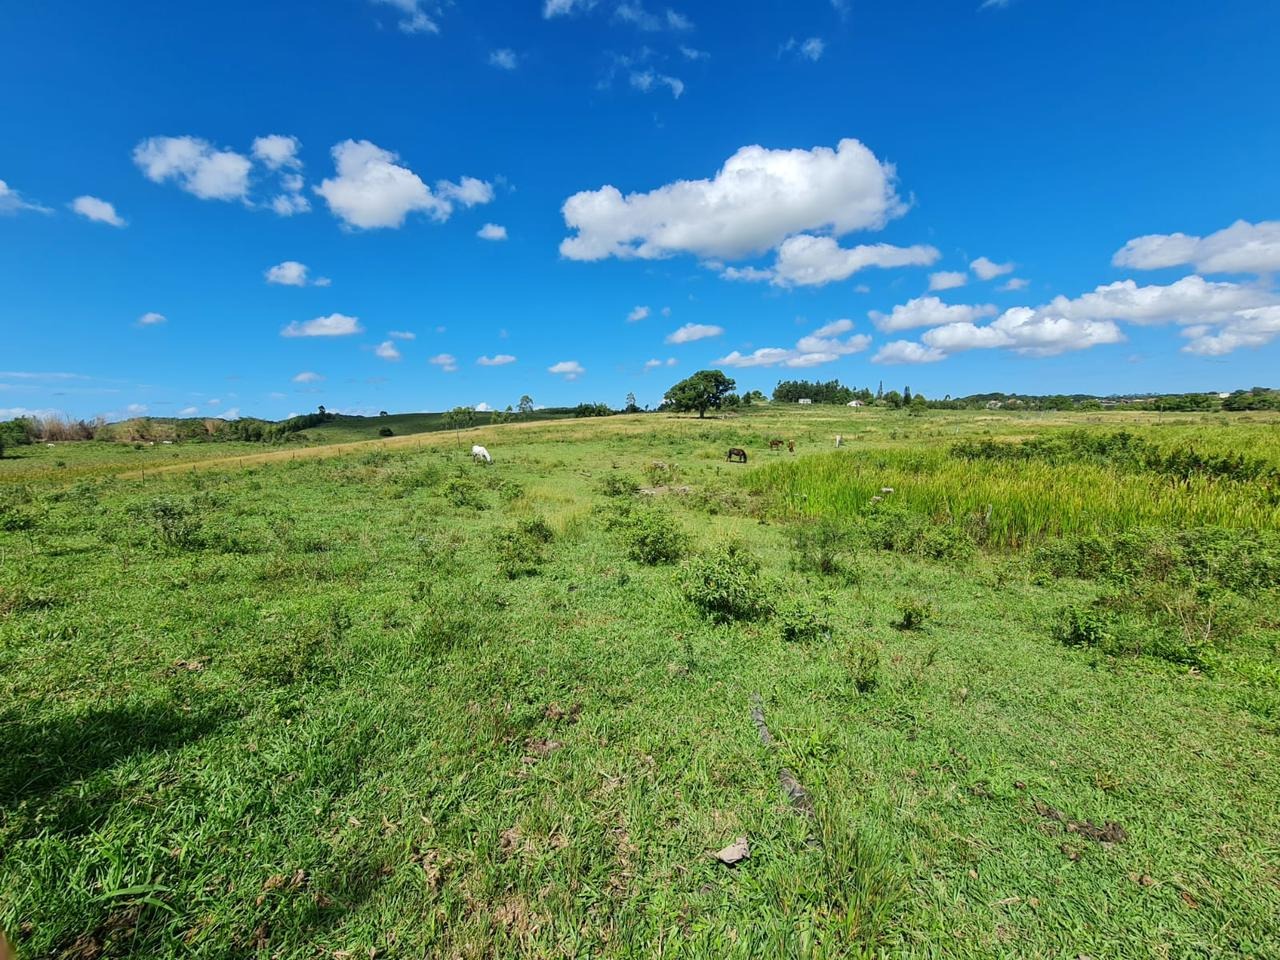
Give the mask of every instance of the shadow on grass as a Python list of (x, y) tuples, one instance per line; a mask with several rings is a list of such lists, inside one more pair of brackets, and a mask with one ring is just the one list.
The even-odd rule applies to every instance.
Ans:
[[(94, 707), (82, 712), (26, 717), (11, 708), (0, 714), (0, 823), (24, 807), (31, 813), (43, 807), (66, 788), (89, 779), (136, 755), (172, 750), (208, 735), (231, 715), (225, 706), (211, 705), (186, 707), (167, 701)], [(79, 790), (55, 811), (62, 830), (93, 822), (116, 801), (112, 790)]]

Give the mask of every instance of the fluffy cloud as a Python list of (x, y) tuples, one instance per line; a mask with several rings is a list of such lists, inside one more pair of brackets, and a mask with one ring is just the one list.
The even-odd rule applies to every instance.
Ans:
[(503, 241), (509, 238), (505, 226), (489, 223), (485, 223), (477, 232), (477, 236), (482, 239), (490, 241)]
[(104, 223), (117, 227), (122, 227), (126, 225), (126, 221), (120, 217), (112, 204), (99, 198), (88, 195), (83, 195), (74, 199), (69, 206), (76, 213), (92, 221)]
[(272, 284), (292, 286), (306, 286), (307, 280), (308, 268), (302, 263), (295, 261), (285, 261), (271, 267), (263, 273), (267, 282)]
[(658, 368), (665, 366), (670, 367), (677, 365), (678, 361), (675, 357), (669, 357), (664, 361), (656, 358), (646, 361), (643, 366), (646, 371)]
[(455, 372), (458, 368), (456, 356), (446, 353), (442, 353), (429, 358), (429, 363), (438, 367), (444, 372)]
[(1203, 356), (1221, 356), (1242, 347), (1255, 347), (1263, 345), (1280, 336), (1280, 305), (1241, 310), (1220, 326), (1198, 325), (1187, 328), (1182, 334), (1190, 339), (1182, 351)]
[(49, 208), (28, 200), (18, 191), (12, 188), (4, 181), (0, 179), (0, 215), (17, 213), (23, 210), (46, 213), (52, 212)]
[(281, 335), (287, 337), (322, 337), (354, 335), (363, 332), (363, 328), (359, 323), (358, 318), (336, 313), (326, 316), (318, 317), (306, 322), (294, 321), (282, 329)]
[(248, 158), (231, 150), (217, 149), (205, 140), (190, 136), (170, 137), (150, 137), (136, 145), (132, 159), (148, 179), (158, 183), (175, 180), (180, 188), (202, 199), (233, 200), (247, 198), (252, 163)]
[(664, 341), (670, 344), (681, 344), (722, 335), (725, 331), (722, 327), (714, 325), (688, 323), (669, 334)]
[(195, 406), (188, 406), (179, 410), (179, 416), (194, 416), (199, 414), (199, 408)]
[(1277, 295), (1261, 288), (1226, 282), (1207, 281), (1197, 275), (1189, 275), (1167, 286), (1155, 285), (1140, 287), (1131, 279), (1097, 287), (1094, 291), (1073, 299), (1058, 296), (1041, 311), (1077, 319), (1111, 319), (1142, 325), (1152, 325), (1172, 322), (1187, 324), (1221, 321), (1238, 311), (1277, 303)]
[(388, 336), (393, 339), (412, 341), (416, 339), (416, 334), (410, 331), (392, 330), (388, 332)]
[(805, 368), (831, 362), (844, 356), (866, 350), (872, 338), (865, 334), (856, 334), (840, 340), (840, 335), (848, 333), (854, 329), (853, 320), (840, 319), (820, 327), (812, 333), (798, 340), (794, 348), (760, 348), (749, 354), (745, 354), (735, 351), (715, 361), (716, 365), (743, 368), (766, 366), (782, 366), (790, 368)]
[(909, 300), (906, 304), (896, 305), (888, 315), (874, 309), (868, 314), (878, 328), (888, 333), (919, 327), (934, 326), (951, 323), (966, 322), (970, 323), (979, 318), (996, 315), (996, 308), (991, 305), (948, 305), (936, 297), (928, 296)]
[(1230, 226), (1205, 237), (1177, 233), (1166, 235), (1147, 235), (1130, 240), (1112, 257), (1113, 266), (1139, 269), (1155, 269), (1190, 264), (1202, 273), (1269, 273), (1280, 271), (1280, 221), (1266, 221), (1253, 224), (1240, 220)]
[(517, 357), (507, 354), (498, 354), (493, 356), (482, 356), (477, 359), (476, 363), (482, 366), (501, 366), (516, 362)]
[(518, 56), (513, 50), (504, 48), (491, 51), (488, 60), (489, 64), (497, 68), (510, 71), (516, 69), (518, 65)]
[(313, 371), (304, 371), (299, 373), (292, 378), (295, 383), (311, 383), (318, 382), (324, 379), (323, 376)]
[(251, 150), (253, 157), (272, 170), (279, 170), (283, 168), (298, 169), (302, 166), (298, 154), (300, 144), (296, 137), (273, 134), (256, 138), (253, 142)]
[(391, 6), (399, 10), (403, 15), (397, 24), (398, 29), (408, 34), (423, 33), (439, 33), (439, 25), (423, 9), (422, 0), (371, 0), (377, 4), (383, 4)]
[(374, 352), (376, 356), (382, 359), (390, 361), (399, 361), (401, 358), (401, 354), (394, 341), (389, 339), (382, 342), (375, 348)]
[(455, 201), (467, 207), (489, 203), (494, 199), (494, 191), (492, 185), (487, 182), (474, 177), (464, 176), (457, 184), (443, 179), (437, 183), (437, 193), (448, 200)]
[(473, 409), (477, 412), (492, 412), (494, 408), (486, 402), (480, 402), (475, 405)]
[(774, 265), (768, 269), (728, 267), (720, 274), (724, 279), (751, 281), (768, 281), (778, 286), (819, 286), (844, 280), (856, 272), (869, 267), (890, 268), (909, 266), (926, 266), (936, 262), (940, 255), (936, 248), (925, 245), (900, 247), (888, 244), (860, 245), (850, 248), (841, 247), (833, 237), (801, 234), (786, 238), (779, 247)]
[(838, 236), (858, 229), (877, 229), (906, 210), (895, 191), (895, 171), (857, 140), (845, 139), (833, 150), (822, 146), (809, 150), (771, 150), (757, 145), (740, 148), (711, 179), (677, 181), (646, 193), (623, 194), (614, 186), (576, 193), (561, 208), (567, 227), (577, 234), (563, 239), (559, 252), (568, 259), (592, 261), (610, 257), (654, 259), (687, 252), (702, 257), (738, 258), (775, 247), (789, 235), (804, 231), (828, 230)]
[(1010, 273), (1016, 268), (1012, 262), (1002, 264), (997, 263), (982, 255), (970, 263), (970, 269), (981, 279), (985, 281)]
[(627, 322), (636, 322), (644, 320), (650, 316), (650, 308), (647, 306), (638, 305), (631, 310), (627, 317)]
[(937, 362), (945, 358), (946, 354), (939, 350), (933, 349), (911, 341), (899, 340), (885, 344), (872, 358), (872, 362), (884, 364), (919, 363)]
[(163, 324), (167, 322), (167, 317), (157, 312), (147, 312), (140, 316), (137, 321), (138, 326), (151, 326)]
[(966, 285), (968, 277), (966, 273), (962, 272), (943, 271), (930, 274), (928, 289), (932, 291), (939, 291), (961, 287)]
[(1019, 291), (1029, 286), (1029, 281), (1022, 278), (1012, 277), (998, 288), (1002, 291), (1009, 292)]
[(568, 361), (560, 361), (547, 368), (550, 374), (563, 376), (566, 381), (576, 380), (586, 372), (579, 362), (575, 360)]
[(475, 178), (463, 177), (459, 183), (439, 181), (436, 193), (414, 172), (398, 163), (398, 156), (366, 140), (347, 140), (332, 147), (337, 176), (323, 181), (315, 190), (326, 202), (332, 212), (348, 226), (360, 229), (399, 228), (409, 214), (416, 211), (425, 212), (437, 221), (445, 221), (452, 212), (454, 200), (468, 206), (489, 201), (493, 197), (492, 186)]

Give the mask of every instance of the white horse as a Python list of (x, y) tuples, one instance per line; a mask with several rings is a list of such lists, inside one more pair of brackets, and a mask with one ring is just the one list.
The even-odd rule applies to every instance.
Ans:
[(485, 447), (477, 444), (472, 446), (472, 455), (475, 462), (482, 462), (491, 464), (493, 461), (491, 456)]

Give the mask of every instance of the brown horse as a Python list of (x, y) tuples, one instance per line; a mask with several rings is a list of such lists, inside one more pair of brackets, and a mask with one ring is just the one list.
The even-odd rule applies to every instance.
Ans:
[(789, 452), (794, 453), (795, 451), (795, 440), (791, 439), (787, 441), (787, 445)]
[(741, 448), (729, 448), (727, 455), (726, 460), (730, 462), (747, 463), (747, 454), (745, 450)]
[(770, 439), (769, 442), (769, 448), (772, 450), (778, 450), (784, 445), (784, 441), (780, 439)]

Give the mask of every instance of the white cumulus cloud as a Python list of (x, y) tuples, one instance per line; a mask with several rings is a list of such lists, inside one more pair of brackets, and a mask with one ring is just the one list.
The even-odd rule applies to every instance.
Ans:
[(326, 202), (332, 213), (350, 227), (361, 229), (399, 228), (411, 212), (424, 212), (437, 221), (445, 221), (452, 213), (452, 199), (467, 206), (492, 200), (492, 189), (486, 182), (464, 176), (459, 184), (441, 180), (436, 194), (415, 172), (400, 164), (397, 155), (366, 140), (346, 140), (332, 147), (337, 176), (324, 180), (315, 190)]
[(147, 312), (140, 316), (137, 321), (138, 326), (151, 326), (163, 324), (167, 322), (167, 317), (160, 313), (156, 312)]
[(641, 321), (649, 317), (651, 312), (649, 306), (638, 305), (630, 311), (627, 317), (627, 322), (636, 322)]
[(477, 232), (477, 236), (482, 239), (490, 241), (503, 241), (508, 239), (508, 234), (505, 226), (489, 223), (485, 223)]
[(567, 361), (560, 361), (547, 368), (549, 373), (556, 375), (563, 376), (565, 380), (572, 381), (577, 379), (586, 372), (580, 363), (574, 359)]
[(665, 337), (665, 342), (672, 344), (682, 344), (722, 335), (725, 331), (722, 327), (715, 325), (687, 323)]
[(1016, 268), (1012, 262), (1002, 264), (993, 261), (983, 255), (970, 263), (970, 269), (981, 279), (985, 281), (1010, 273)]
[(899, 340), (884, 344), (872, 358), (872, 362), (884, 364), (919, 363), (936, 362), (945, 359), (946, 354), (939, 350), (927, 347), (915, 342), (903, 340)]
[(298, 154), (300, 144), (297, 137), (275, 134), (255, 138), (251, 150), (253, 157), (264, 164), (272, 170), (279, 170), (283, 168), (297, 169), (302, 166)]
[(398, 29), (407, 34), (426, 33), (439, 33), (439, 27), (437, 23), (424, 9), (423, 0), (371, 0), (376, 4), (382, 4), (391, 6), (402, 12), (402, 17), (397, 23)]
[(27, 199), (17, 190), (11, 187), (4, 181), (0, 179), (0, 215), (13, 214), (23, 211), (29, 211), (45, 213), (53, 212), (47, 207)]
[(269, 268), (263, 273), (267, 282), (272, 284), (292, 286), (306, 286), (308, 269), (303, 263), (291, 260), (282, 262)]
[(723, 278), (732, 280), (767, 281), (781, 287), (804, 286), (819, 286), (844, 280), (861, 270), (871, 267), (884, 268), (932, 265), (940, 256), (938, 249), (927, 245), (900, 247), (884, 243), (859, 245), (851, 248), (841, 247), (833, 237), (801, 234), (786, 238), (778, 248), (774, 265), (769, 269), (728, 267), (720, 273)]
[(740, 148), (711, 179), (677, 181), (645, 193), (622, 194), (614, 185), (572, 195), (561, 208), (567, 227), (576, 234), (561, 241), (560, 253), (568, 259), (593, 261), (610, 257), (654, 259), (684, 253), (713, 258), (739, 258), (774, 247), (790, 235), (805, 231), (829, 231), (838, 236), (858, 229), (877, 229), (907, 209), (895, 192), (895, 171), (857, 140), (844, 139), (834, 148), (771, 150), (757, 145)]
[(375, 355), (382, 359), (390, 361), (399, 361), (401, 358), (401, 354), (394, 341), (389, 339), (380, 343), (374, 350)]
[(518, 65), (518, 55), (511, 49), (504, 48), (491, 51), (488, 60), (490, 65), (500, 69), (511, 71), (516, 69)]
[(983, 317), (996, 315), (996, 308), (991, 305), (947, 305), (937, 297), (928, 296), (911, 299), (906, 303), (895, 306), (889, 314), (875, 310), (869, 311), (868, 315), (879, 329), (889, 333), (918, 327), (935, 326), (949, 323), (970, 322)]
[(498, 354), (493, 356), (481, 356), (477, 358), (476, 363), (482, 366), (500, 366), (509, 364), (515, 362), (517, 358), (513, 355), (507, 354)]
[(126, 225), (126, 221), (119, 216), (112, 203), (90, 195), (83, 195), (74, 199), (69, 206), (76, 213), (92, 221), (104, 223), (117, 227), (122, 227)]
[(172, 179), (182, 189), (202, 199), (233, 200), (247, 198), (252, 163), (248, 158), (234, 151), (216, 148), (205, 140), (190, 136), (171, 137), (159, 136), (141, 141), (133, 150), (133, 160), (148, 179), (161, 184)]
[(840, 335), (850, 333), (855, 326), (852, 320), (842, 318), (829, 323), (798, 340), (793, 348), (764, 347), (745, 355), (736, 350), (715, 361), (716, 365), (741, 368), (779, 366), (791, 368), (807, 368), (831, 362), (848, 355), (866, 350), (872, 341), (868, 334), (855, 334), (842, 339)]
[(1155, 269), (1191, 264), (1201, 273), (1242, 273), (1269, 274), (1280, 270), (1280, 221), (1265, 221), (1254, 224), (1240, 219), (1228, 227), (1204, 237), (1180, 233), (1148, 235), (1129, 240), (1112, 258), (1113, 266), (1140, 269)]
[(318, 317), (306, 322), (293, 321), (281, 330), (281, 335), (287, 337), (321, 337), (354, 335), (363, 332), (363, 328), (356, 317), (335, 313), (326, 316)]
[(392, 330), (388, 332), (388, 336), (393, 339), (412, 341), (416, 339), (416, 335), (413, 331)]
[(447, 353), (442, 353), (429, 358), (429, 363), (438, 367), (445, 372), (455, 372), (458, 368), (457, 360), (455, 356)]
[(324, 379), (322, 375), (313, 371), (304, 371), (297, 374), (292, 378), (294, 382), (301, 383), (311, 383), (318, 382)]
[(968, 276), (965, 272), (949, 271), (942, 271), (930, 274), (928, 287), (929, 291), (939, 291), (961, 287), (967, 284)]

